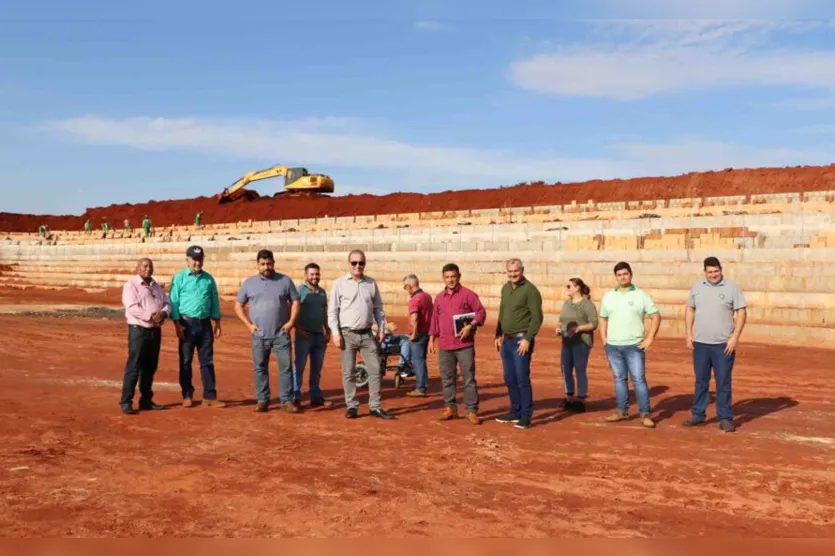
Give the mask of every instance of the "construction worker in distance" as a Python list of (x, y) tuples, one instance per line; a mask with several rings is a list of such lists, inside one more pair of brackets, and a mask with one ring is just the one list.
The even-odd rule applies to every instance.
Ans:
[(84, 227), (85, 229), (85, 233), (90, 233), (92, 230), (91, 220), (88, 218), (85, 223)]
[(144, 237), (148, 237), (150, 234), (152, 224), (147, 214), (145, 214), (143, 220), (142, 225), (144, 232)]
[(201, 211), (196, 214), (195, 218), (194, 225), (199, 228), (202, 227), (202, 217), (203, 211)]
[(132, 232), (132, 227), (128, 218), (125, 218), (124, 221), (124, 230), (128, 232)]

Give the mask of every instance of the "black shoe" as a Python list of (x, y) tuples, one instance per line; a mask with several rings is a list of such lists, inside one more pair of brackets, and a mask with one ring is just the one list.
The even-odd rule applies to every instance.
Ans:
[(138, 411), (131, 406), (133, 405), (121, 405), (121, 412), (126, 415), (134, 415), (138, 413)]
[(139, 410), (143, 411), (156, 410), (161, 410), (165, 409), (165, 406), (151, 402), (149, 403), (143, 402), (139, 402)]
[(381, 408), (382, 409), (372, 410), (370, 412), (370, 416), (375, 417), (387, 420), (391, 420), (396, 419), (394, 415)]
[(518, 429), (527, 429), (531, 427), (531, 420), (528, 418), (521, 418), (514, 426)]
[(496, 421), (500, 423), (518, 423), (520, 420), (518, 416), (514, 413), (510, 413), (496, 418)]
[(687, 427), (691, 427), (700, 426), (705, 424), (705, 420), (701, 418), (695, 417), (691, 417), (682, 423), (682, 426)]
[(724, 431), (725, 432), (735, 432), (736, 428), (732, 420), (720, 420), (720, 429)]
[(256, 405), (255, 411), (258, 412), (267, 412), (268, 410), (269, 402), (262, 401), (258, 401)]
[(572, 410), (573, 411), (577, 413), (582, 413), (586, 411), (585, 401), (579, 400), (577, 401), (576, 401), (574, 406)]
[(358, 416), (358, 409), (355, 407), (350, 407), (346, 412), (346, 418), (351, 419), (356, 419)]

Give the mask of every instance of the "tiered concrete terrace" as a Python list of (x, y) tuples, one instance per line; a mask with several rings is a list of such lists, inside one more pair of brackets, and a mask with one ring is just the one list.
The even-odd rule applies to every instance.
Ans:
[(150, 255), (155, 261), (157, 279), (165, 285), (184, 264), (185, 247), (198, 242), (207, 250), (206, 268), (216, 277), (223, 296), (234, 296), (242, 280), (255, 272), (254, 255), (263, 246), (276, 252), (278, 269), (301, 281), (303, 265), (313, 260), (322, 266), (325, 287), (346, 271), (346, 253), (354, 247), (366, 250), (369, 260), (368, 273), (379, 281), (389, 314), (404, 315), (406, 299), (400, 282), (406, 273), (418, 273), (427, 292), (441, 291), (440, 268), (446, 261), (460, 264), (466, 284), (480, 294), (488, 309), (491, 324), (495, 322), (500, 288), (505, 279), (503, 261), (512, 256), (523, 258), (528, 276), (544, 294), (547, 326), (555, 324), (568, 278), (579, 275), (591, 285), (593, 300), (599, 301), (603, 292), (614, 285), (612, 267), (618, 260), (630, 261), (635, 272), (635, 282), (652, 294), (664, 317), (663, 335), (682, 335), (684, 306), (689, 286), (702, 275), (701, 263), (706, 256), (715, 255), (723, 261), (727, 275), (742, 284), (750, 306), (746, 338), (776, 343), (788, 342), (810, 345), (835, 345), (835, 192), (596, 204), (592, 203), (526, 208), (221, 224), (198, 229), (188, 225), (155, 230), (154, 236), (143, 240), (141, 233), (54, 231), (48, 241), (33, 234), (6, 234), (0, 242), (0, 264), (12, 268), (0, 272), (0, 282), (5, 285), (97, 289), (121, 286), (133, 271), (137, 257)]

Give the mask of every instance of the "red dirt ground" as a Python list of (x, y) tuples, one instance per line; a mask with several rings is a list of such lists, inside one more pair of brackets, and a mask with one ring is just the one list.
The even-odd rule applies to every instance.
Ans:
[[(646, 430), (636, 421), (608, 425), (603, 419), (613, 407), (613, 385), (600, 348), (594, 348), (590, 369), (591, 401), (588, 413), (570, 416), (559, 410), (563, 393), (555, 337), (544, 332), (534, 357), (535, 427), (524, 432), (489, 420), (477, 428), (464, 420), (448, 423), (436, 421), (442, 407), (435, 361), (430, 356), (431, 396), (425, 400), (408, 398), (385, 380), (384, 403), (399, 419), (386, 423), (366, 417), (345, 421), (337, 354), (329, 349), (322, 386), (339, 407), (293, 415), (275, 411), (256, 415), (247, 333), (232, 316), (215, 348), (220, 395), (231, 407), (181, 409), (178, 404), (176, 341), (170, 327), (165, 330), (155, 401), (172, 406), (164, 411), (122, 417), (117, 409), (126, 345), (122, 320), (79, 317), (33, 317), (0, 315), (0, 375), (4, 383), (0, 393), (0, 532), (5, 536), (492, 536), (751, 536), (818, 537), (835, 535), (835, 409), (825, 368), (831, 368), (831, 350), (741, 344), (734, 380), (735, 413), (740, 427), (736, 434), (720, 433), (716, 424), (690, 431), (681, 427), (691, 401), (692, 375), (683, 341), (660, 341), (650, 350), (648, 374), (658, 429)], [(485, 333), (477, 342), (482, 415), (493, 418), (507, 408), (499, 360)], [(31, 303), (81, 301), (82, 295), (32, 291), (26, 296)], [(0, 306), (20, 297), (19, 292), (0, 289)], [(112, 296), (86, 295), (89, 304), (114, 303)], [(273, 395), (277, 387), (274, 361), (271, 365)]]
[(600, 202), (797, 192), (807, 192), (835, 189), (835, 165), (816, 167), (769, 168), (693, 173), (672, 177), (650, 177), (625, 180), (594, 180), (580, 183), (547, 185), (541, 182), (529, 185), (477, 190), (449, 191), (435, 194), (397, 193), (384, 196), (363, 195), (317, 198), (264, 197), (251, 201), (241, 200), (220, 206), (212, 196), (181, 200), (153, 201), (143, 204), (123, 204), (88, 209), (84, 214), (59, 216), (27, 215), (0, 212), (0, 230), (12, 232), (35, 232), (40, 224), (47, 224), (52, 230), (69, 229), (81, 230), (86, 219), (90, 217), (96, 230), (106, 218), (115, 229), (121, 229), (124, 218), (129, 218), (134, 227), (138, 227), (147, 212), (155, 226), (192, 224), (196, 213), (203, 210), (203, 224), (243, 221), (384, 214), (531, 206), (593, 201)]

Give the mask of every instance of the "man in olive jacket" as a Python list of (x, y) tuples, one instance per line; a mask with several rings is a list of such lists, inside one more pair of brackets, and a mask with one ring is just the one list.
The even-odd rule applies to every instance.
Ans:
[(505, 263), (508, 281), (502, 288), (500, 306), (495, 341), (496, 348), (501, 354), (505, 379), (511, 403), (511, 412), (495, 420), (504, 423), (515, 423), (516, 428), (525, 429), (530, 427), (533, 408), (532, 388), (530, 378), (530, 365), (534, 349), (535, 337), (543, 323), (542, 298), (538, 289), (524, 277), (524, 267), (520, 259), (514, 258)]

